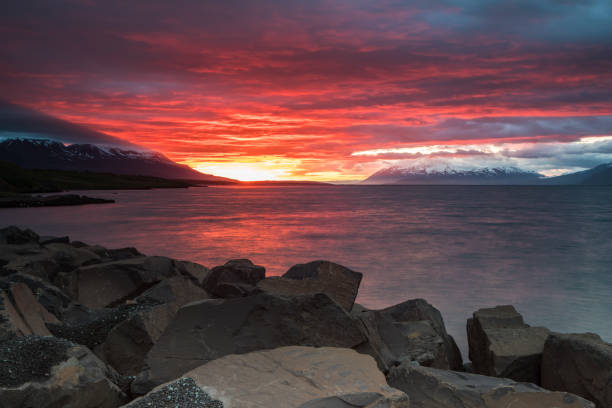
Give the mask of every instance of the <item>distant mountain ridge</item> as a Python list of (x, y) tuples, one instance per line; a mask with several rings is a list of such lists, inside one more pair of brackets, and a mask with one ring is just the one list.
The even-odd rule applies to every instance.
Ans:
[(496, 185), (527, 184), (535, 184), (539, 183), (543, 176), (537, 173), (522, 170), (515, 167), (510, 167), (482, 168), (466, 170), (460, 170), (454, 169), (448, 166), (442, 169), (437, 169), (420, 166), (410, 167), (411, 168), (391, 167), (380, 170), (366, 179), (361, 183), (368, 184), (440, 184), (473, 185), (489, 184)]
[(0, 141), (0, 160), (11, 162), (24, 168), (102, 172), (107, 173), (149, 176), (171, 179), (181, 179), (198, 180), (212, 182), (231, 182), (234, 180), (207, 174), (201, 173), (187, 166), (173, 162), (161, 153), (130, 148), (101, 146), (92, 144), (82, 144), (78, 143), (66, 145), (57, 141), (44, 139), (13, 138)]
[(600, 165), (588, 170), (555, 177), (546, 177), (538, 173), (513, 167), (478, 168), (466, 170), (454, 169), (448, 166), (441, 169), (431, 168), (424, 166), (416, 166), (407, 168), (391, 167), (383, 169), (373, 174), (361, 183), (364, 184), (427, 185), (612, 185), (612, 163)]

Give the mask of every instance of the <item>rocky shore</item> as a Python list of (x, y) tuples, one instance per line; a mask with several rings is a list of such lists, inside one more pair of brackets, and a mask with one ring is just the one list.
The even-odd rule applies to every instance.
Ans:
[(90, 197), (82, 195), (72, 194), (42, 195), (10, 194), (12, 195), (0, 196), (0, 208), (18, 208), (39, 207), (62, 206), (68, 206), (94, 204), (99, 204), (114, 203), (114, 200)]
[(467, 323), (470, 362), (465, 364), (454, 340), (447, 332), (440, 312), (424, 299), (412, 299), (381, 310), (369, 310), (355, 302), (363, 274), (326, 260), (293, 266), (281, 277), (266, 277), (266, 269), (242, 258), (210, 269), (192, 262), (142, 254), (134, 248), (110, 249), (61, 237), (42, 237), (29, 230), (9, 227), (0, 230), (0, 408), (27, 407), (113, 408), (117, 407), (252, 408), (407, 408), (612, 408), (612, 346), (593, 334), (563, 334), (528, 325), (511, 305), (476, 310)]

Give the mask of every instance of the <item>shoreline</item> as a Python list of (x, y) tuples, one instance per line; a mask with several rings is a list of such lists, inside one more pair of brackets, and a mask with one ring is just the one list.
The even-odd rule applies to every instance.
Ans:
[[(575, 392), (602, 405), (610, 390), (583, 389), (590, 379), (604, 378), (612, 369), (612, 346), (595, 335), (566, 335), (527, 325), (511, 305), (477, 310), (467, 324), (471, 363), (464, 365), (455, 341), (446, 331), (442, 314), (424, 299), (412, 299), (381, 310), (368, 310), (355, 302), (363, 274), (326, 260), (294, 265), (282, 277), (267, 277), (265, 268), (246, 260), (233, 260), (210, 269), (191, 262), (143, 254), (133, 248), (110, 249), (60, 237), (41, 237), (31, 231), (8, 226), (0, 231), (0, 357), (10, 350), (21, 350), (25, 360), (13, 362), (8, 369), (21, 373), (17, 384), (0, 382), (0, 398), (16, 398), (16, 385), (43, 400), (58, 395), (71, 399), (77, 395), (106, 407), (141, 407), (156, 401), (190, 406), (241, 407), (237, 395), (247, 395), (252, 406), (325, 407), (338, 402), (360, 406), (408, 407), (424, 396), (435, 399), (442, 389), (458, 398), (485, 398), (503, 385), (513, 397), (528, 404), (534, 392), (549, 405), (523, 405), (527, 407), (551, 406), (566, 400), (564, 407), (593, 407), (588, 402), (566, 393)], [(585, 358), (610, 359), (609, 371), (592, 369), (588, 378), (584, 372), (575, 388), (567, 382), (568, 371), (557, 363)], [(74, 383), (60, 385), (53, 368), (75, 355), (71, 364), (96, 368)], [(272, 378), (258, 368), (258, 361), (275, 361), (279, 369)], [(310, 385), (291, 377), (294, 368), (313, 372)], [(84, 390), (82, 384), (104, 383), (104, 395)], [(35, 350), (53, 359), (46, 364), (27, 358)], [(331, 364), (324, 370), (334, 381), (317, 382), (320, 364)], [(287, 384), (272, 387), (261, 382), (282, 378), (287, 372)], [(351, 381), (345, 381), (337, 368), (341, 367)], [(581, 357), (571, 350), (591, 350)], [(231, 381), (236, 375), (242, 378), (238, 385)], [(368, 385), (360, 388), (354, 385), (360, 382)], [(524, 381), (536, 384), (524, 388)]]

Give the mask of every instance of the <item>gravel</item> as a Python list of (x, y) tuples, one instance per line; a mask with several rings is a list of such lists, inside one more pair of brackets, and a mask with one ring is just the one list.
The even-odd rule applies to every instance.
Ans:
[(183, 378), (171, 383), (156, 391), (149, 394), (142, 398), (131, 403), (126, 407), (133, 408), (149, 408), (153, 407), (158, 408), (223, 408), (223, 403), (217, 400), (212, 399), (209, 395), (197, 386), (193, 379), (189, 378)]
[(0, 386), (5, 387), (16, 387), (28, 382), (42, 382), (50, 378), (52, 368), (66, 359), (67, 355), (67, 350), (74, 346), (68, 341), (51, 337), (29, 336), (16, 338), (0, 343)]

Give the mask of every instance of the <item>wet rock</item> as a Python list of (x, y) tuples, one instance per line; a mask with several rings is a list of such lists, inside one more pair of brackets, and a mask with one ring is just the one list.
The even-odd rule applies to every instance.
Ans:
[(27, 336), (0, 343), (0, 401), (3, 407), (31, 407), (44, 408), (48, 407), (91, 408), (114, 408), (126, 402), (126, 396), (112, 380), (117, 375), (86, 348), (73, 344), (65, 340), (49, 337)]
[(411, 400), (411, 407), (416, 408), (565, 408), (594, 408), (593, 404), (575, 395), (562, 392), (552, 392), (539, 387), (533, 384), (516, 382), (512, 380), (424, 367), (419, 366), (415, 363), (405, 363), (400, 366), (392, 368), (387, 378), (390, 385), (408, 394)]
[(340, 348), (283, 347), (277, 349), (237, 355), (229, 355), (209, 362), (185, 374), (184, 379), (190, 379), (212, 398), (222, 402), (224, 406), (234, 408), (296, 408), (314, 399), (360, 393), (379, 394), (391, 402), (391, 407), (398, 408), (408, 407), (408, 397), (403, 393), (388, 386), (383, 375), (377, 368), (375, 361), (369, 356), (359, 354), (352, 350)]
[(257, 286), (263, 291), (274, 294), (295, 296), (304, 294), (325, 293), (346, 310), (350, 312), (353, 306), (363, 274), (355, 272), (341, 265), (327, 261), (315, 261), (305, 264), (297, 264), (281, 277), (271, 277), (260, 281)]
[(185, 304), (198, 300), (208, 299), (209, 295), (201, 288), (197, 286), (188, 278), (181, 276), (177, 276), (164, 280), (137, 298), (135, 301), (155, 305), (134, 313), (111, 329), (102, 347), (102, 353), (105, 361), (112, 365), (119, 373), (127, 375), (135, 375), (142, 371), (146, 355), (160, 337), (174, 317), (179, 308)]
[(406, 361), (416, 361), (423, 365), (437, 368), (462, 370), (462, 360), (460, 352), (454, 340), (446, 331), (442, 317), (439, 311), (423, 299), (415, 299), (381, 310), (370, 310), (356, 306), (353, 311), (352, 316), (359, 322), (363, 332), (368, 339), (357, 351), (372, 355), (377, 361), (381, 370), (386, 371), (391, 367)]
[(566, 391), (579, 395), (596, 403), (598, 408), (612, 407), (612, 344), (604, 342), (598, 335), (589, 333), (583, 334), (561, 334), (553, 333), (548, 337), (543, 350), (541, 379), (543, 387), (553, 390)]
[(259, 281), (265, 278), (265, 268), (261, 266), (255, 265), (248, 259), (231, 260), (221, 266), (217, 266), (213, 268), (203, 281), (203, 285), (207, 292), (217, 297), (228, 298), (243, 297), (258, 292), (256, 285)]
[(540, 384), (540, 369), (543, 346), (551, 331), (542, 327), (531, 327), (524, 323), (522, 316), (510, 305), (484, 309), (480, 309), (473, 314), (473, 318), (468, 319), (467, 328), (470, 358), (472, 362), (474, 372), (480, 374), (513, 379), (517, 381), (531, 382), (536, 384)]
[(230, 354), (238, 354), (290, 345), (325, 346), (354, 348), (365, 340), (355, 321), (340, 307), (325, 294), (308, 295), (292, 298), (278, 297), (267, 294), (259, 294), (253, 296), (231, 299), (213, 299), (189, 304), (181, 308), (174, 319), (146, 357), (146, 363), (149, 369), (138, 377), (132, 387), (133, 393), (145, 393), (154, 386), (176, 378), (187, 371), (209, 361)]

